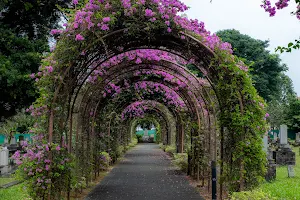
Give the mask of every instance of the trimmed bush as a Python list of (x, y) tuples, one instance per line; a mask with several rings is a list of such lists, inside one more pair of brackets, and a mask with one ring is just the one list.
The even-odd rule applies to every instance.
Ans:
[(142, 142), (142, 135), (136, 135), (137, 139), (139, 143)]
[(186, 153), (178, 153), (174, 154), (174, 160), (172, 160), (172, 164), (173, 164), (182, 170), (182, 171), (187, 172), (188, 166), (188, 154)]
[(163, 143), (159, 143), (159, 146), (164, 152), (166, 147)]
[(116, 154), (117, 158), (121, 157), (123, 155), (124, 151), (124, 146), (120, 145), (121, 146), (118, 146)]
[(176, 152), (176, 148), (173, 146), (167, 145), (165, 149), (165, 152), (172, 154), (174, 154)]
[(101, 152), (100, 155), (100, 166), (101, 170), (105, 170), (104, 171), (108, 169), (109, 165), (110, 165), (111, 159), (110, 155), (106, 152)]

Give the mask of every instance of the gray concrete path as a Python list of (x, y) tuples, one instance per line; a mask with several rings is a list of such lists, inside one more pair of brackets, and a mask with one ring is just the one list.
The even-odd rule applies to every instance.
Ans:
[(85, 199), (88, 200), (160, 200), (187, 200), (191, 199), (196, 200), (204, 200), (192, 186), (190, 186), (185, 175), (177, 173), (164, 152), (155, 144), (139, 144), (125, 155), (125, 158), (112, 170), (110, 174), (105, 177)]

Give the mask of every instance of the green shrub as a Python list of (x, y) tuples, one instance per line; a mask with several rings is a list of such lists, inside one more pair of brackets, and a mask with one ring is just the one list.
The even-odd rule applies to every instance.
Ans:
[(131, 147), (137, 146), (136, 145), (138, 142), (137, 138), (134, 137), (129, 145)]
[(123, 155), (124, 151), (124, 146), (120, 145), (121, 146), (118, 146), (116, 154), (117, 158), (121, 157)]
[(110, 155), (106, 152), (101, 152), (100, 155), (100, 164), (99, 162), (101, 170), (107, 170), (110, 164), (111, 160), (111, 159)]
[(172, 160), (172, 163), (176, 166), (180, 168), (180, 170), (185, 171), (183, 172), (187, 172), (188, 166), (188, 154), (186, 153), (176, 153), (178, 154), (174, 154), (174, 160)]
[(164, 143), (159, 143), (159, 147), (164, 151), (165, 151), (166, 145), (162, 144)]
[(176, 148), (173, 146), (167, 145), (165, 149), (165, 152), (173, 154), (176, 152)]
[(129, 143), (129, 147), (135, 147), (133, 146), (137, 145), (138, 142), (136, 138), (133, 138), (131, 142)]
[(277, 198), (275, 198), (269, 195), (271, 194), (266, 193), (261, 190), (255, 190), (251, 191), (235, 192), (230, 196), (230, 200), (274, 200)]
[(142, 142), (142, 135), (136, 135), (138, 142)]

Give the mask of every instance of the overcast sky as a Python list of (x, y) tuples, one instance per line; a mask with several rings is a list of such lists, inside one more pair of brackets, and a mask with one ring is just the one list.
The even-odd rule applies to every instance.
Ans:
[[(207, 31), (215, 32), (224, 29), (238, 29), (242, 34), (246, 34), (254, 38), (264, 40), (270, 40), (270, 49), (273, 53), (276, 46), (286, 46), (291, 41), (300, 37), (300, 22), (295, 16), (291, 16), (290, 12), (296, 8), (294, 0), (288, 8), (278, 11), (275, 17), (270, 17), (260, 6), (262, 0), (213, 0), (211, 4), (209, 0), (183, 0), (191, 9), (186, 13), (189, 18), (196, 18), (205, 23)], [(284, 53), (280, 55), (282, 62), (287, 64), (289, 70), (286, 74), (292, 79), (296, 93), (300, 96), (300, 65), (298, 64), (300, 60), (300, 50), (296, 50), (291, 53)], [(276, 2), (275, 0), (270, 2)]]

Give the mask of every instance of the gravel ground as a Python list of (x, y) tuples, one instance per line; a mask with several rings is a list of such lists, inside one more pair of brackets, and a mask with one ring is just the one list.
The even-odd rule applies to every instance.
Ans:
[(199, 194), (189, 183), (185, 175), (176, 172), (165, 152), (159, 149), (158, 145), (154, 144), (139, 144), (127, 153), (124, 158), (111, 172), (111, 173), (104, 178), (84, 200), (163, 200), (187, 200), (191, 199), (196, 200), (204, 200)]

